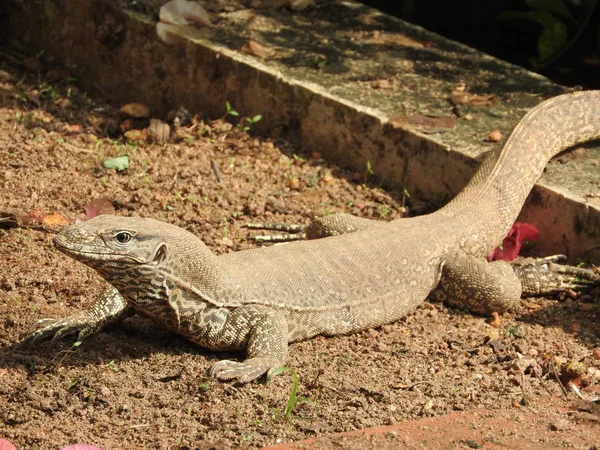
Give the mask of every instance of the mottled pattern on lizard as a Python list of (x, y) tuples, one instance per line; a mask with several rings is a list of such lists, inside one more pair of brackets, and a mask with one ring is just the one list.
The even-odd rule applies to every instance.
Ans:
[(491, 153), (466, 188), (446, 206), (433, 214), (397, 221), (337, 236), (215, 256), (197, 237), (178, 227), (150, 219), (104, 216), (69, 226), (56, 236), (55, 243), (59, 250), (97, 270), (112, 286), (107, 294), (82, 317), (80, 313), (44, 325), (30, 336), (31, 341), (61, 333), (80, 332), (88, 334), (134, 311), (148, 316), (158, 323), (200, 345), (217, 350), (246, 350), (247, 359), (242, 362), (222, 360), (211, 368), (210, 375), (222, 380), (235, 378), (247, 382), (283, 365), (287, 356), (287, 344), (319, 334), (332, 335), (344, 334), (396, 321), (417, 306), (440, 284), (447, 287), (458, 302), (473, 303), (473, 295), (480, 309), (505, 310), (518, 302), (522, 291), (520, 279), (505, 262), (486, 263), (484, 257), (499, 243), (515, 220), (530, 190), (541, 174), (548, 159), (565, 148), (587, 140), (600, 138), (600, 90), (563, 95), (543, 103), (528, 113), (501, 147)]

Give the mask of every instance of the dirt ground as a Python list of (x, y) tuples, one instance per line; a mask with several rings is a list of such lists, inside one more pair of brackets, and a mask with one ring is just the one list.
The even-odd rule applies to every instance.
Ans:
[[(318, 338), (291, 345), (289, 364), (297, 373), (299, 402), (286, 418), (285, 411), (293, 384), (290, 371), (269, 381), (240, 385), (207, 380), (206, 371), (218, 359), (241, 356), (206, 351), (136, 316), (71, 348), (74, 339), (25, 347), (16, 345), (39, 318), (66, 316), (91, 304), (104, 283), (95, 273), (54, 250), (51, 231), (43, 227), (0, 228), (0, 436), (25, 449), (54, 449), (81, 441), (104, 448), (173, 449), (239, 445), (254, 447), (479, 408), (505, 413), (523, 408), (533, 412), (550, 402), (562, 408), (540, 440), (556, 445), (563, 440), (553, 431), (568, 423), (574, 430), (585, 414), (574, 406), (575, 395), (557, 380), (575, 380), (587, 398), (600, 395), (600, 307), (596, 292), (557, 299), (525, 299), (517, 311), (501, 316), (498, 328), (487, 323), (487, 319), (429, 302), (397, 323), (344, 337)], [(44, 65), (39, 59), (1, 52), (0, 64), (0, 211), (46, 214), (56, 212), (72, 220), (84, 218), (83, 206), (93, 199), (106, 198), (116, 206), (117, 214), (148, 216), (173, 223), (198, 234), (216, 254), (255, 247), (243, 225), (250, 222), (306, 223), (311, 217), (341, 211), (388, 221), (405, 215), (402, 194), (379, 189), (367, 173), (349, 173), (274, 136), (259, 138), (221, 120), (195, 120), (174, 130), (167, 143), (132, 142), (123, 137), (120, 105), (109, 105), (80, 91), (65, 68)], [(131, 166), (122, 172), (103, 167), (106, 158), (127, 155)], [(411, 213), (424, 211), (425, 206), (410, 198)], [(213, 165), (218, 166), (222, 182), (218, 181)], [(130, 122), (145, 127), (144, 119)]]

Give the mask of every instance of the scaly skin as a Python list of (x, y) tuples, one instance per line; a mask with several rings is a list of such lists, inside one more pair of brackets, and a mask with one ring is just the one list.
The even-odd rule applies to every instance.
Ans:
[[(287, 344), (317, 335), (339, 335), (396, 321), (421, 303), (435, 288), (454, 302), (482, 312), (507, 310), (518, 302), (523, 288), (516, 271), (504, 262), (486, 263), (484, 258), (503, 238), (515, 220), (528, 194), (549, 159), (565, 148), (600, 136), (600, 90), (563, 95), (543, 103), (526, 115), (503, 145), (491, 153), (467, 187), (450, 203), (433, 214), (395, 221), (336, 236), (216, 256), (195, 236), (178, 227), (150, 219), (104, 216), (67, 227), (57, 235), (54, 242), (59, 250), (93, 268), (120, 293), (121, 302), (109, 293), (88, 311), (86, 320), (81, 320), (81, 313), (45, 326), (30, 336), (30, 340), (58, 333), (85, 330), (97, 331), (105, 321), (119, 318), (130, 309), (148, 316), (158, 323), (200, 345), (213, 350), (246, 350), (247, 359), (242, 362), (220, 361), (211, 368), (210, 375), (221, 380), (236, 378), (245, 383), (283, 365), (287, 356)], [(544, 285), (536, 271), (554, 262), (542, 261), (520, 278), (539, 277), (527, 286)], [(593, 283), (597, 281), (597, 275), (585, 272)], [(569, 280), (571, 273), (567, 270), (559, 278)]]

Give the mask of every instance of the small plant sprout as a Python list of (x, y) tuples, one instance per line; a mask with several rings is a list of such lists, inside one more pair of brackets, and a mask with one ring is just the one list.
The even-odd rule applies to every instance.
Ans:
[(516, 338), (519, 338), (523, 336), (523, 333), (520, 327), (516, 325), (509, 325), (506, 330), (506, 335), (509, 336)]
[(299, 378), (296, 371), (290, 367), (282, 367), (277, 369), (271, 373), (267, 376), (266, 383), (267, 383), (276, 376), (284, 372), (291, 372), (292, 376), (292, 387), (290, 393), (284, 412), (284, 418), (288, 421), (296, 406), (301, 403), (305, 403), (311, 401), (307, 398), (298, 396), (298, 388)]
[(363, 182), (366, 183), (367, 180), (369, 176), (373, 176), (374, 174), (374, 172), (370, 161), (367, 161), (366, 165), (366, 169)]
[(62, 350), (56, 354), (52, 361), (54, 362), (60, 355), (60, 359), (54, 364), (53, 369), (54, 370), (62, 365), (63, 362), (69, 357), (76, 352), (76, 350), (82, 343), (81, 341), (77, 341), (72, 344), (70, 348), (66, 350)]
[(380, 205), (378, 208), (379, 215), (381, 219), (383, 219), (387, 217), (392, 211), (388, 206), (384, 205)]
[(229, 116), (233, 116), (235, 117), (239, 116), (239, 113), (235, 110), (232, 107), (229, 101), (225, 101), (226, 111), (223, 117), (223, 121), (224, 120)]
[(406, 200), (411, 197), (410, 193), (409, 192), (407, 189), (404, 189), (402, 193), (402, 199), (401, 204), (402, 208), (405, 208), (406, 204)]
[(301, 157), (296, 154), (291, 155), (293, 156), (294, 162), (298, 165), (302, 165), (306, 160), (306, 159)]
[(262, 119), (262, 115), (255, 115), (254, 117), (250, 118), (248, 117), (238, 124), (238, 128), (239, 128), (244, 131), (249, 131), (252, 125), (258, 122)]

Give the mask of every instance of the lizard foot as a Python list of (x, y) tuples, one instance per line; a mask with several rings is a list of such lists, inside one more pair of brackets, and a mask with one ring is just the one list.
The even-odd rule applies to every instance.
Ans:
[(524, 260), (513, 262), (513, 269), (521, 281), (524, 294), (535, 295), (541, 295), (550, 294), (570, 289), (579, 290), (591, 287), (600, 283), (600, 275), (592, 270), (561, 264), (555, 264), (559, 261), (567, 259), (564, 255), (555, 255), (539, 259), (528, 258)]
[(274, 358), (264, 358), (251, 358), (241, 362), (226, 360), (219, 361), (210, 368), (208, 373), (209, 377), (224, 381), (236, 379), (241, 383), (246, 383), (254, 380), (258, 378), (262, 375), (280, 367), (281, 364)]
[(68, 335), (78, 334), (77, 340), (82, 341), (87, 337), (97, 332), (103, 325), (92, 320), (88, 320), (81, 314), (74, 315), (60, 319), (41, 319), (33, 326), (33, 331), (28, 334), (22, 342), (22, 344), (29, 344), (52, 337), (51, 341), (54, 342)]

